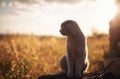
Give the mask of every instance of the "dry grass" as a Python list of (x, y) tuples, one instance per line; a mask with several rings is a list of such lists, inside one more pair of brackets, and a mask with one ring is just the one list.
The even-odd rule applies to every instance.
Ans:
[[(55, 73), (60, 71), (59, 64), (59, 59), (65, 52), (65, 38), (49, 36), (43, 36), (39, 37), (30, 35), (0, 35), (0, 79), (35, 79), (39, 76), (43, 74), (50, 74)], [(103, 62), (102, 57), (104, 53), (108, 48), (108, 36), (106, 35), (95, 35), (97, 36), (88, 37), (88, 43), (89, 55), (89, 59), (90, 63), (89, 72), (94, 72), (98, 70), (103, 69)]]

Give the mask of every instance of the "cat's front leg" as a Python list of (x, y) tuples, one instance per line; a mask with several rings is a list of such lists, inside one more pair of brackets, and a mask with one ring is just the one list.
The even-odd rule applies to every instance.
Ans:
[(82, 69), (84, 65), (84, 59), (82, 58), (80, 58), (76, 60), (75, 73), (75, 77), (77, 78), (81, 78), (83, 74), (83, 69)]
[(68, 70), (67, 75), (69, 77), (73, 77), (74, 75), (74, 64), (73, 60), (69, 57), (67, 59)]

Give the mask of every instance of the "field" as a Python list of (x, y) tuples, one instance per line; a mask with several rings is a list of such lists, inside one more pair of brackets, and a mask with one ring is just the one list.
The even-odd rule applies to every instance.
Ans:
[[(10, 35), (9, 34), (5, 35), (2, 35), (1, 33), (0, 38), (0, 79), (37, 79), (38, 76), (45, 74), (53, 74), (58, 72), (62, 70), (60, 69), (59, 64), (59, 60), (61, 56), (65, 53), (65, 40), (66, 38), (61, 37), (47, 36), (43, 36), (25, 35), (14, 34)], [(87, 40), (89, 55), (90, 66), (88, 72), (94, 72), (103, 69), (103, 56), (104, 52), (108, 50), (109, 43), (108, 38), (108, 36), (104, 34), (97, 34), (99, 35), (89, 36)]]

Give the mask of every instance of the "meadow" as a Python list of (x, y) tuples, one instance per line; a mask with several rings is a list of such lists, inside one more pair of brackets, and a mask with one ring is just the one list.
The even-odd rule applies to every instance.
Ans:
[[(0, 79), (37, 79), (38, 76), (45, 74), (54, 74), (60, 72), (61, 70), (59, 66), (59, 60), (62, 55), (65, 54), (65, 50), (66, 38), (64, 37), (46, 36), (39, 36), (29, 35), (11, 34), (7, 34), (5, 35), (1, 34), (0, 37)], [(103, 69), (103, 58), (104, 52), (108, 50), (109, 46), (108, 35), (102, 34), (96, 34), (92, 36), (90, 36), (87, 38), (87, 42), (89, 54), (90, 68), (89, 66), (88, 72), (92, 73)]]

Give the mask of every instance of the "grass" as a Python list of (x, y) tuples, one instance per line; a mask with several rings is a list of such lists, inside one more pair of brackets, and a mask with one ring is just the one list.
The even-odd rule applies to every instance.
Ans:
[[(21, 35), (17, 34), (15, 35), (11, 34), (13, 35), (0, 35), (0, 79), (37, 79), (38, 76), (45, 74), (51, 74), (59, 72), (61, 70), (58, 63), (60, 58), (65, 52), (65, 38), (60, 37), (48, 36), (42, 36), (26, 35)], [(108, 40), (108, 36), (103, 34), (99, 35), (96, 35), (89, 37), (87, 42), (88, 46), (90, 66), (88, 72), (94, 72), (103, 69), (103, 56), (104, 52), (108, 50), (108, 46), (109, 44)]]

